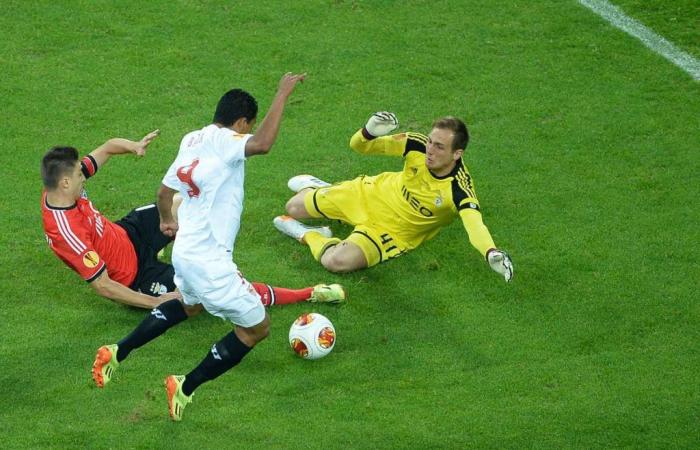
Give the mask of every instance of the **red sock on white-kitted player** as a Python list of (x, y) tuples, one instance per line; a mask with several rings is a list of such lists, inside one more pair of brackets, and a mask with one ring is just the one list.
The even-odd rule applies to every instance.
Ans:
[(291, 289), (275, 287), (262, 283), (253, 282), (251, 283), (260, 296), (264, 306), (291, 304), (307, 301), (310, 297), (313, 291), (313, 287), (298, 289)]

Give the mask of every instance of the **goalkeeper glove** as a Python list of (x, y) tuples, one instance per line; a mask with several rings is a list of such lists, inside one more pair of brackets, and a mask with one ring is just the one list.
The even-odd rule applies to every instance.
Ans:
[(508, 254), (503, 251), (495, 249), (490, 249), (487, 253), (487, 260), (491, 268), (496, 272), (503, 276), (506, 282), (512, 281), (513, 273), (513, 264)]
[(399, 125), (398, 119), (394, 113), (388, 112), (376, 112), (368, 120), (364, 128), (367, 134), (373, 138), (386, 135), (395, 130)]

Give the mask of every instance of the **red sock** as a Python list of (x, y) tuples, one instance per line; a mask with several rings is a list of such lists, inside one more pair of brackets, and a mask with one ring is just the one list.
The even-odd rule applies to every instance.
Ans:
[(297, 303), (305, 301), (310, 297), (313, 290), (312, 287), (297, 290), (275, 287), (263, 283), (253, 282), (251, 283), (260, 296), (264, 306), (280, 305)]

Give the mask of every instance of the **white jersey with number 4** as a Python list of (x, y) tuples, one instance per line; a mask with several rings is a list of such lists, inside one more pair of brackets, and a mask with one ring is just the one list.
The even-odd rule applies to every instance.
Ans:
[(245, 144), (252, 134), (241, 135), (227, 128), (220, 128), (213, 124), (199, 130), (188, 133), (182, 140), (177, 157), (168, 170), (162, 182), (165, 186), (178, 191), (184, 199), (178, 211), (178, 230), (173, 249), (173, 258), (184, 258), (191, 261), (195, 260), (210, 261), (225, 258), (230, 260), (236, 236), (239, 230), (244, 197)]

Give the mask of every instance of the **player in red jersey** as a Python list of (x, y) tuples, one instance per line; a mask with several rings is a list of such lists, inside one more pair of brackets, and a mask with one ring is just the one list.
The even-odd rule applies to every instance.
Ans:
[[(93, 287), (99, 295), (127, 305), (150, 309), (168, 300), (181, 297), (175, 286), (173, 266), (157, 260), (157, 254), (173, 239), (162, 234), (159, 228), (159, 214), (154, 204), (136, 208), (119, 221), (112, 222), (100, 213), (88, 199), (84, 189), (85, 180), (93, 176), (113, 155), (128, 154), (144, 155), (148, 146), (160, 133), (157, 129), (138, 141), (116, 138), (109, 140), (80, 160), (76, 149), (72, 147), (54, 147), (43, 157), (41, 171), (44, 188), (41, 203), (44, 229), (48, 244), (54, 253)], [(345, 300), (345, 292), (340, 285), (320, 285), (298, 290), (278, 288), (261, 283), (252, 283), (265, 305), (293, 303), (304, 301), (338, 303)]]

